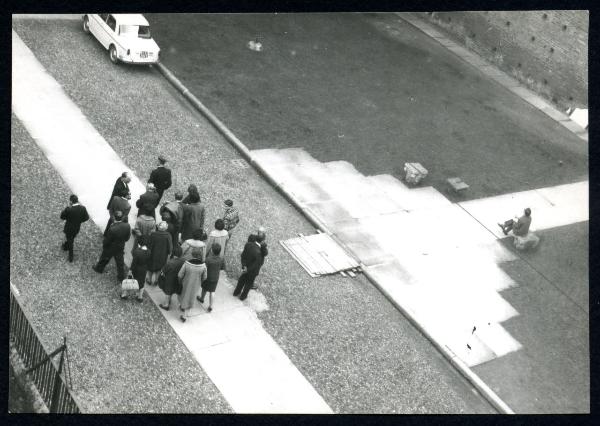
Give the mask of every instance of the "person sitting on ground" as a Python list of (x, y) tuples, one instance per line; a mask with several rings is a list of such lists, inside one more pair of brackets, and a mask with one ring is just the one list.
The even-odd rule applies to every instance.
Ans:
[(192, 250), (195, 248), (201, 248), (203, 252), (202, 259), (205, 260), (206, 256), (206, 246), (205, 242), (207, 238), (206, 232), (201, 229), (196, 229), (193, 233), (192, 238), (184, 241), (182, 245), (182, 257), (188, 260), (192, 258)]
[(220, 274), (220, 270), (223, 269), (224, 259), (220, 257), (221, 247), (219, 243), (214, 243), (210, 246), (210, 254), (206, 257), (207, 278), (201, 285), (202, 290), (200, 296), (195, 296), (200, 303), (204, 303), (204, 298), (207, 292), (209, 293), (209, 305), (207, 309), (209, 313), (212, 311), (213, 298), (213, 294), (216, 290)]
[(192, 308), (198, 292), (203, 281), (205, 281), (207, 277), (207, 269), (202, 258), (204, 251), (202, 248), (197, 247), (192, 250), (192, 259), (186, 260), (178, 273), (178, 277), (181, 283), (182, 289), (180, 297), (179, 295), (180, 305), (180, 310), (184, 312), (180, 317), (181, 322), (185, 322), (187, 318), (187, 311)]
[(163, 268), (164, 281), (159, 280), (159, 287), (164, 293), (166, 297), (164, 304), (160, 304), (159, 307), (165, 310), (169, 310), (171, 299), (173, 294), (181, 294), (181, 288), (178, 276), (180, 270), (186, 260), (181, 255), (182, 251), (180, 245), (173, 248), (173, 256)]
[[(147, 271), (148, 264), (151, 257), (151, 253), (148, 247), (148, 243), (149, 237), (146, 235), (139, 235), (132, 251), (132, 261), (130, 271), (134, 279), (138, 282), (139, 290), (136, 300), (139, 302), (143, 302), (143, 295), (145, 279)], [(121, 299), (127, 299), (127, 290), (123, 290), (121, 295)]]
[(517, 219), (516, 221), (512, 219), (505, 221), (504, 224), (498, 223), (504, 234), (507, 235), (512, 230), (514, 236), (526, 236), (529, 230), (531, 223), (531, 212), (530, 208), (524, 208), (524, 215)]

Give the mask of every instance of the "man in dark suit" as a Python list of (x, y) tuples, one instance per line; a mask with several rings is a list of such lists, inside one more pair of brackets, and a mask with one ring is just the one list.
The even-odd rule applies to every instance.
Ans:
[(155, 186), (151, 183), (147, 183), (146, 188), (146, 192), (142, 194), (136, 202), (136, 206), (138, 209), (138, 216), (144, 214), (152, 217), (156, 220), (155, 210), (159, 203), (160, 198), (156, 190)]
[(114, 256), (117, 268), (117, 277), (119, 282), (125, 278), (124, 257), (124, 251), (125, 243), (129, 240), (131, 233), (131, 226), (127, 223), (123, 222), (123, 213), (117, 210), (114, 214), (114, 222), (110, 227), (103, 240), (103, 246), (99, 261), (91, 268), (98, 273), (102, 273), (105, 267), (108, 263)]
[(89, 216), (85, 207), (78, 202), (78, 197), (74, 194), (70, 196), (70, 205), (63, 210), (60, 215), (61, 219), (66, 221), (64, 227), (64, 232), (67, 240), (62, 245), (62, 249), (68, 252), (68, 258), (69, 262), (73, 262), (73, 253), (74, 239), (79, 232), (81, 223), (89, 220)]
[(110, 227), (114, 222), (115, 212), (120, 211), (123, 216), (123, 220), (126, 224), (128, 221), (128, 216), (131, 208), (130, 204), (128, 200), (129, 193), (127, 189), (121, 188), (116, 196), (115, 195), (109, 204), (109, 213), (110, 217), (104, 232), (105, 237)]
[(167, 160), (161, 155), (158, 158), (158, 164), (157, 168), (152, 171), (148, 180), (149, 183), (153, 183), (156, 189), (158, 195), (159, 202), (165, 190), (171, 187), (172, 183), (171, 178), (171, 170), (166, 167), (165, 164)]
[(238, 280), (238, 282), (233, 294), (235, 296), (239, 296), (240, 300), (245, 300), (254, 283), (255, 278), (258, 276), (263, 260), (260, 243), (258, 244), (256, 235), (251, 234), (249, 237), (247, 242), (241, 255), (242, 273)]
[(107, 205), (107, 210), (110, 209), (110, 205), (112, 201), (113, 197), (118, 196), (124, 188), (129, 195), (130, 191), (128, 184), (131, 180), (127, 172), (123, 172), (121, 176), (115, 182), (111, 196)]
[[(264, 261), (268, 254), (268, 248), (266, 240), (266, 229), (262, 226), (258, 228), (256, 236), (256, 240), (260, 245), (261, 253), (262, 257), (261, 264), (261, 269), (264, 264)], [(257, 290), (258, 286), (254, 283), (251, 288), (253, 290)]]

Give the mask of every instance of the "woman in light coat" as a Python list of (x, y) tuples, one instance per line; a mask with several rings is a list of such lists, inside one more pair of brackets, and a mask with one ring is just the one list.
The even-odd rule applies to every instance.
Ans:
[(207, 238), (205, 230), (198, 229), (194, 231), (192, 238), (184, 241), (181, 247), (182, 249), (182, 257), (186, 260), (192, 259), (192, 250), (195, 248), (201, 248), (203, 251), (202, 260), (205, 261), (206, 257), (206, 247), (205, 242)]
[(207, 269), (202, 258), (204, 250), (201, 248), (197, 247), (192, 250), (192, 259), (186, 261), (181, 268), (178, 274), (182, 288), (181, 294), (179, 295), (180, 309), (183, 313), (180, 317), (181, 322), (185, 322), (187, 318), (187, 311), (193, 307), (196, 296), (200, 288), (202, 283), (207, 277)]
[[(206, 243), (207, 251), (208, 251), (207, 255), (211, 255), (212, 251), (213, 244), (217, 243), (221, 248), (219, 255), (224, 261), (225, 257), (225, 253), (229, 237), (228, 231), (224, 230), (224, 221), (221, 219), (217, 219), (214, 225), (215, 229), (208, 234), (208, 239)], [(225, 269), (225, 265), (223, 261), (222, 269)]]

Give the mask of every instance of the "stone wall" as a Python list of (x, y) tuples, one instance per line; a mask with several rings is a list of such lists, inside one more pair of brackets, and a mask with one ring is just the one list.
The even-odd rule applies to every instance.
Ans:
[(446, 30), (449, 34), (485, 59), (496, 64), (500, 68), (517, 78), (524, 84), (565, 110), (570, 107), (587, 108), (588, 100), (588, 41), (589, 15), (588, 11), (572, 10), (541, 10), (537, 11), (490, 11), (434, 12), (420, 13), (420, 16)]

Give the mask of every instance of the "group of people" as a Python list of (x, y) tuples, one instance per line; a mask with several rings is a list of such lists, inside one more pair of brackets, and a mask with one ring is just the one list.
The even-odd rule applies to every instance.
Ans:
[[(145, 191), (135, 203), (138, 210), (136, 222), (132, 228), (127, 220), (131, 209), (129, 184), (131, 179), (125, 171), (116, 181), (108, 204), (109, 220), (105, 229), (101, 255), (92, 269), (100, 274), (113, 257), (117, 267), (117, 278), (120, 283), (126, 278), (124, 257), (125, 243), (133, 236), (132, 260), (129, 270), (129, 277), (136, 280), (139, 288), (136, 292), (135, 299), (142, 302), (145, 285), (158, 285), (166, 297), (160, 308), (170, 310), (172, 295), (178, 294), (181, 321), (185, 322), (195, 300), (203, 304), (208, 293), (208, 312), (212, 311), (214, 293), (218, 283), (220, 271), (225, 269), (225, 255), (233, 231), (239, 223), (239, 213), (231, 200), (225, 200), (223, 214), (214, 223), (214, 229), (208, 233), (204, 230), (205, 212), (196, 184), (189, 185), (186, 197), (180, 192), (176, 192), (172, 201), (161, 202), (164, 191), (171, 187), (171, 171), (165, 165), (166, 159), (159, 155), (157, 167), (152, 171)], [(261, 226), (256, 233), (250, 235), (241, 255), (242, 271), (233, 295), (245, 300), (250, 290), (256, 288), (254, 283), (268, 253), (265, 230)], [(64, 231), (66, 238), (63, 249), (69, 251), (69, 261), (73, 262), (73, 243), (82, 223), (90, 219), (87, 210), (79, 203), (76, 195), (70, 195), (70, 205), (61, 212), (61, 219), (66, 221)], [(121, 292), (121, 299), (128, 299), (128, 289)], [(156, 209), (161, 217), (157, 220)]]

